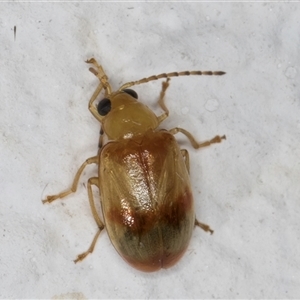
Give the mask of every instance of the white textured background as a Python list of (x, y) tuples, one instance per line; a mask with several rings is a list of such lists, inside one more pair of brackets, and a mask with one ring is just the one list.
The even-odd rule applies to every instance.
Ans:
[[(300, 3), (60, 3), (0, 3), (0, 155), (0, 298), (271, 298), (300, 298), (300, 217), (299, 213), (300, 179), (300, 89), (299, 81), (300, 41)], [(64, 200), (43, 206), (40, 199), (69, 187), (77, 169), (86, 158), (96, 154), (99, 126), (87, 109), (87, 103), (97, 84), (97, 79), (89, 72), (84, 60), (94, 56), (102, 64), (115, 88), (128, 81), (164, 72), (187, 70), (223, 70), (228, 73), (222, 77), (173, 78), (167, 94), (167, 104), (172, 115), (164, 123), (164, 128), (183, 127), (190, 131), (201, 141), (219, 134), (227, 134), (227, 141), (204, 150), (197, 151), (191, 148), (184, 137), (178, 135), (181, 144), (190, 150), (192, 182), (198, 219), (211, 225), (216, 232), (211, 236), (200, 230), (195, 230), (187, 253), (177, 265), (170, 269), (148, 274), (131, 269), (116, 253), (105, 232), (100, 236), (94, 254), (75, 266), (73, 259), (88, 247), (97, 229), (89, 207), (84, 182), (96, 171), (90, 166), (81, 180), (78, 193)], [(141, 99), (156, 111), (161, 112), (155, 105), (161, 86), (158, 81), (136, 87)], [(14, 41), (14, 25), (18, 29)]]

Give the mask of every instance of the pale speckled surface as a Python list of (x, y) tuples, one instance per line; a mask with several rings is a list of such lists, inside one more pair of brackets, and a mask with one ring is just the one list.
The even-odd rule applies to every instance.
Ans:
[[(300, 298), (299, 200), (300, 160), (300, 101), (299, 74), (300, 48), (299, 3), (114, 3), (0, 3), (0, 84), (1, 96), (0, 119), (0, 191), (0, 298), (206, 298)], [(165, 128), (184, 127), (200, 139), (210, 138), (217, 134), (226, 134), (228, 139), (222, 144), (198, 152), (190, 148), (182, 136), (177, 137), (190, 151), (192, 166), (191, 172), (198, 218), (212, 226), (216, 233), (211, 237), (197, 228), (194, 232), (190, 246), (184, 258), (174, 268), (150, 274), (138, 272), (126, 265), (113, 249), (105, 232), (99, 240), (95, 252), (82, 263), (75, 265), (71, 260), (88, 247), (96, 230), (87, 199), (84, 182), (95, 171), (89, 167), (81, 181), (78, 193), (61, 202), (43, 206), (41, 202), (42, 197), (68, 187), (79, 165), (88, 157), (96, 154), (99, 126), (87, 109), (87, 103), (97, 83), (83, 60), (93, 56), (100, 61), (116, 88), (122, 83), (163, 72), (199, 69), (225, 70), (227, 74), (222, 77), (173, 78), (166, 97), (172, 115), (164, 124)], [(160, 90), (160, 83), (152, 83), (135, 88), (152, 108)], [(15, 42), (13, 26), (18, 26)]]

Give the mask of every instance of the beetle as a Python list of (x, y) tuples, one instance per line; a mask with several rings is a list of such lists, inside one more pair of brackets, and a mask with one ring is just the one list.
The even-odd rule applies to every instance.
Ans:
[[(194, 203), (189, 176), (189, 154), (187, 150), (180, 148), (174, 137), (179, 132), (185, 135), (195, 149), (202, 148), (226, 139), (225, 135), (215, 137), (208, 141), (198, 143), (192, 135), (184, 129), (177, 127), (170, 130), (158, 129), (160, 123), (168, 117), (169, 113), (164, 101), (166, 91), (169, 85), (170, 77), (193, 75), (225, 75), (224, 71), (191, 71), (166, 73), (123, 84), (117, 91), (113, 92), (109, 83), (108, 78), (103, 69), (93, 57), (85, 62), (94, 65), (89, 69), (100, 81), (89, 102), (89, 109), (93, 116), (100, 122), (101, 126), (98, 154), (86, 160), (77, 171), (71, 188), (59, 194), (47, 196), (43, 203), (50, 203), (76, 192), (80, 176), (87, 165), (94, 164), (98, 165), (98, 177), (89, 178), (87, 185), (88, 196), (93, 216), (98, 226), (98, 230), (88, 250), (78, 256), (74, 261), (75, 263), (84, 259), (88, 254), (93, 252), (97, 240), (101, 232), (105, 228), (112, 243), (116, 250), (130, 265), (139, 270), (149, 272), (171, 267), (182, 257), (188, 246), (194, 227), (197, 226), (208, 232), (213, 233), (209, 226), (198, 221), (195, 216)], [(138, 101), (138, 93), (128, 88), (132, 86), (163, 78), (167, 79), (162, 83), (158, 104), (164, 112), (158, 117), (144, 104)], [(103, 221), (98, 214), (95, 205), (92, 186), (99, 187)], [(95, 106), (95, 101), (103, 88), (105, 93), (104, 98)], [(108, 140), (104, 144), (104, 136)]]

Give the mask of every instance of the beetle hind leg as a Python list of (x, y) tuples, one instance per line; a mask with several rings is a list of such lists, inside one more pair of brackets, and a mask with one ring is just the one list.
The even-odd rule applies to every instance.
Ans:
[(92, 253), (94, 249), (99, 236), (102, 231), (105, 227), (103, 222), (101, 220), (97, 212), (94, 200), (92, 189), (92, 185), (99, 187), (98, 183), (100, 178), (94, 177), (88, 180), (87, 186), (89, 202), (90, 204), (93, 216), (97, 224), (98, 228), (98, 230), (94, 237), (92, 242), (88, 250), (78, 255), (76, 259), (73, 261), (76, 263), (83, 260), (86, 256)]
[(180, 151), (184, 159), (184, 160), (188, 173), (190, 173), (190, 165), (189, 156), (189, 152), (185, 149), (181, 149)]
[(211, 233), (209, 234), (213, 234), (214, 231), (209, 227), (209, 225), (199, 222), (196, 218), (195, 221), (195, 226), (197, 226), (204, 230), (205, 231)]
[(78, 255), (76, 259), (75, 258), (74, 263), (76, 263), (83, 260), (86, 256), (92, 253), (94, 249), (98, 238), (102, 230), (98, 230), (95, 236), (94, 237), (92, 242), (88, 250)]

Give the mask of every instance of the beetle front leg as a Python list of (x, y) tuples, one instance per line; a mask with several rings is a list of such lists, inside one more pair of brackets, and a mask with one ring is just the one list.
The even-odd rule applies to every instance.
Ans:
[(97, 212), (94, 200), (92, 189), (92, 185), (96, 185), (99, 189), (98, 181), (99, 183), (99, 178), (95, 177), (88, 179), (87, 187), (89, 202), (91, 207), (92, 213), (95, 220), (99, 229), (94, 237), (92, 242), (88, 250), (78, 255), (76, 259), (73, 261), (76, 263), (83, 260), (86, 256), (93, 252), (94, 249), (98, 238), (101, 232), (104, 228), (104, 224), (101, 220)]
[(93, 58), (86, 60), (86, 63), (92, 64), (96, 67), (97, 71), (93, 68), (89, 68), (89, 71), (95, 75), (99, 80), (101, 84), (104, 88), (106, 92), (106, 96), (110, 94), (111, 94), (111, 89), (110, 85), (108, 81), (108, 78), (101, 65), (99, 65), (97, 61)]
[(103, 69), (101, 65), (99, 65), (95, 59), (93, 58), (92, 58), (86, 61), (86, 62), (94, 65), (97, 69), (96, 71), (94, 68), (89, 68), (89, 71), (93, 73), (99, 80), (100, 82), (92, 96), (89, 102), (88, 106), (90, 111), (95, 118), (100, 122), (101, 122), (101, 117), (98, 112), (96, 106), (93, 104), (96, 99), (103, 88), (105, 89), (105, 96), (107, 96), (111, 93), (111, 89), (110, 85), (108, 81), (108, 78)]
[(162, 109), (165, 113), (159, 116), (158, 119), (159, 123), (160, 123), (169, 116), (169, 111), (165, 104), (165, 95), (166, 91), (169, 86), (169, 84), (170, 78), (167, 78), (167, 80), (163, 82), (162, 83), (162, 90), (161, 90), (158, 102), (158, 104)]
[(221, 143), (222, 139), (226, 140), (226, 136), (224, 135), (220, 137), (221, 136), (216, 136), (212, 139), (211, 140), (200, 143), (197, 142), (191, 133), (184, 129), (177, 127), (170, 130), (168, 131), (173, 135), (179, 132), (183, 133), (189, 140), (192, 145), (195, 149), (203, 148), (215, 143)]
[(90, 164), (97, 163), (98, 163), (98, 156), (93, 157), (89, 158), (81, 165), (81, 166), (78, 170), (73, 181), (71, 188), (68, 190), (55, 195), (51, 195), (47, 196), (45, 200), (42, 200), (43, 203), (50, 203), (57, 199), (60, 199), (65, 197), (72, 193), (76, 192), (78, 185), (79, 179), (85, 167)]

